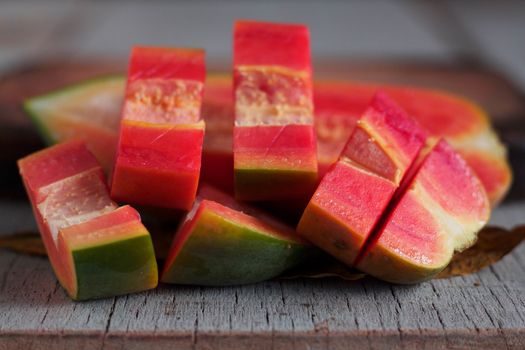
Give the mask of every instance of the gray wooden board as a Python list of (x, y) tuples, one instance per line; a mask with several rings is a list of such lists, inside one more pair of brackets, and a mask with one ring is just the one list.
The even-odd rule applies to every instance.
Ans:
[[(58, 284), (46, 259), (0, 251), (0, 349), (132, 349), (331, 349), (368, 348), (372, 349), (481, 348), (525, 349), (525, 245), (523, 244), (498, 263), (473, 275), (442, 280), (435, 280), (415, 286), (396, 286), (370, 279), (354, 282), (346, 282), (335, 279), (271, 281), (253, 285), (222, 288), (212, 288), (164, 285), (155, 290), (138, 294), (87, 302), (72, 302)], [(4, 230), (31, 229), (33, 225), (27, 204), (14, 205), (3, 202), (0, 206)], [(494, 222), (510, 226), (519, 222), (525, 206), (521, 203), (502, 207), (495, 212)]]

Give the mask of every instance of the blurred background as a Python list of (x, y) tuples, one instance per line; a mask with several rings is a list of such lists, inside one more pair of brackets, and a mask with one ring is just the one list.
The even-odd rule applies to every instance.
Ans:
[[(514, 186), (508, 198), (506, 210), (516, 210), (516, 217), (522, 218), (523, 206), (515, 206), (514, 201), (524, 199), (525, 134), (525, 0), (507, 1), (301, 1), (297, 0), (263, 1), (228, 0), (224, 1), (130, 1), (114, 0), (108, 1), (0, 0), (0, 140), (1, 194), (24, 199), (13, 160), (43, 145), (20, 106), (23, 99), (98, 74), (125, 70), (130, 46), (137, 44), (206, 48), (207, 63), (210, 70), (231, 70), (232, 23), (239, 18), (304, 23), (310, 26), (315, 77), (333, 77), (438, 87), (465, 95), (475, 100), (488, 110), (502, 138), (508, 145), (515, 176)], [(18, 213), (9, 203), (10, 219), (15, 223)], [(24, 209), (19, 219), (27, 214)]]
[(235, 19), (242, 18), (307, 23), (311, 30), (313, 55), (317, 65), (327, 59), (364, 59), (486, 64), (503, 73), (521, 87), (525, 89), (525, 2), (520, 0), (508, 1), (303, 1), (293, 0), (269, 1), (242, 1), (238, 0), (216, 1), (95, 1), (9, 0), (0, 2), (0, 71), (4, 72), (20, 64), (53, 58), (70, 60), (77, 59), (109, 58), (126, 59), (130, 45), (137, 44), (205, 47), (212, 67), (230, 63), (232, 42), (232, 24)]

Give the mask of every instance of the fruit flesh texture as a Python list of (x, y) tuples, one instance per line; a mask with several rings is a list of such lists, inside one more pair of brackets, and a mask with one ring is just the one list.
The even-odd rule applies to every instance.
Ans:
[(442, 270), (450, 261), (454, 252), (463, 250), (473, 244), (479, 231), (488, 221), (490, 210), (488, 199), (481, 183), (463, 159), (444, 140), (440, 140), (425, 154), (420, 156), (420, 160), (414, 167), (414, 172), (400, 190), (399, 197), (394, 199), (377, 231), (376, 236), (361, 253), (362, 258), (355, 263), (357, 268), (383, 280), (398, 283), (416, 283), (430, 278)]
[(177, 209), (189, 209), (194, 201), (200, 173), (202, 146), (204, 134), (204, 124), (200, 119), (200, 110), (205, 72), (204, 65), (204, 52), (199, 50), (134, 47), (131, 56), (119, 140), (114, 170), (112, 176), (111, 194), (114, 199), (138, 204)]
[(468, 162), (476, 174), (482, 181), (492, 205), (496, 206), (503, 198), (509, 189), (513, 175), (506, 159), (506, 150), (491, 127), (488, 117), (480, 107), (464, 98), (441, 91), (421, 88), (374, 84), (321, 81), (314, 85), (314, 101), (316, 112), (316, 126), (318, 145), (319, 173), (323, 174), (337, 159), (348, 137), (354, 128), (359, 117), (365, 109), (378, 87), (389, 95), (404, 109), (435, 137), (444, 137)]
[[(503, 198), (511, 183), (511, 172), (506, 159), (506, 151), (489, 125), (485, 113), (477, 106), (462, 98), (439, 91), (409, 87), (343, 82), (317, 81), (314, 86), (315, 118), (320, 175), (326, 173), (329, 166), (336, 162), (358, 119), (366, 108), (374, 92), (380, 87), (395, 97), (396, 101), (415, 118), (422, 121), (437, 136), (443, 136), (465, 158), (476, 174), (481, 179), (493, 206)], [(117, 76), (91, 81), (47, 95), (30, 99), (25, 106), (39, 127), (44, 138), (54, 143), (74, 137), (83, 136), (89, 148), (97, 157), (107, 171), (107, 165), (112, 162), (116, 144), (120, 109), (124, 87), (124, 78)], [(234, 116), (231, 77), (227, 75), (212, 75), (207, 77), (206, 88), (204, 93), (202, 114), (207, 126), (204, 142), (201, 177), (204, 181), (229, 192), (233, 191), (233, 165), (232, 142)], [(466, 130), (454, 126), (459, 120)], [(426, 108), (428, 100), (436, 108)], [(101, 117), (92, 119), (93, 113)]]
[(199, 193), (199, 198), (176, 234), (162, 276), (162, 281), (169, 283), (206, 285), (234, 285), (259, 282), (274, 277), (303, 260), (313, 248), (297, 236), (292, 229), (269, 218), (255, 209), (237, 203), (229, 196), (205, 186)]
[(246, 200), (262, 200), (283, 199), (301, 197), (305, 191), (313, 189), (317, 176), (316, 139), (313, 123), (312, 82), (308, 29), (304, 26), (243, 21), (238, 21), (235, 26), (234, 35), (234, 68), (235, 124), (233, 132), (234, 172), (234, 185), (236, 198)]
[(325, 175), (307, 206), (296, 230), (305, 238), (348, 265), (352, 266), (361, 249), (374, 232), (376, 226), (402, 180), (425, 143), (427, 136), (425, 131), (390, 99), (382, 93), (378, 93), (352, 133), (337, 163)]
[[(357, 268), (383, 280), (398, 283), (416, 283), (430, 278), (443, 269), (450, 261), (454, 252), (463, 250), (473, 244), (479, 230), (487, 223), (490, 212), (489, 202), (482, 184), (461, 156), (444, 140), (426, 139), (424, 133), (416, 137), (422, 145), (427, 140), (424, 152), (420, 146), (415, 164), (408, 162), (404, 172), (399, 177), (392, 171), (383, 154), (375, 148), (363, 150), (364, 137), (360, 136), (364, 117), (358, 123), (336, 166), (329, 170), (304, 213), (297, 230), (308, 239), (350, 266)], [(396, 182), (399, 186), (395, 189), (390, 182), (383, 189), (376, 179), (342, 167), (342, 162), (349, 154), (351, 159), (365, 168)], [(410, 133), (401, 132), (396, 135), (410, 141)], [(383, 135), (388, 128), (384, 128), (377, 133)], [(403, 125), (398, 121), (386, 125)], [(398, 144), (394, 148), (402, 151)], [(360, 236), (360, 232), (365, 232), (366, 236)], [(414, 130), (410, 128), (401, 127), (406, 130)], [(366, 160), (370, 164), (361, 164)], [(366, 197), (366, 201), (358, 200)]]
[(60, 233), (60, 238), (73, 263), (77, 283), (77, 299), (86, 299), (99, 298), (117, 294), (126, 294), (156, 287), (158, 280), (158, 275), (154, 251), (150, 235), (147, 230), (142, 224), (138, 213), (132, 207), (124, 206), (110, 213), (98, 217), (90, 221), (63, 229)]
[[(49, 257), (58, 279), (72, 299), (81, 300), (123, 294), (152, 288), (156, 286), (157, 270), (151, 240), (138, 215), (130, 206), (117, 209), (116, 205), (109, 197), (102, 170), (94, 158), (80, 141), (70, 141), (38, 152), (19, 161), (20, 171), (32, 204), (34, 213)], [(79, 242), (79, 235), (83, 235), (88, 238)], [(141, 259), (135, 260), (139, 251), (142, 255)], [(125, 214), (128, 221), (119, 220)]]
[[(443, 137), (465, 158), (482, 182), (493, 206), (497, 205), (508, 191), (512, 178), (512, 174), (506, 158), (506, 151), (491, 127), (486, 114), (480, 107), (464, 98), (436, 90), (389, 85), (368, 84), (352, 82), (317, 81), (314, 85), (315, 118), (319, 167), (319, 172), (322, 176), (332, 164), (337, 161), (339, 155), (353, 130), (358, 119), (363, 113), (376, 91), (380, 88), (392, 97), (405, 110), (435, 136)], [(230, 189), (233, 177), (230, 166), (221, 166), (221, 164), (231, 164), (231, 128), (226, 120), (231, 120), (233, 114), (214, 112), (228, 110), (228, 103), (232, 100), (226, 98), (222, 107), (215, 103), (216, 107), (210, 108), (208, 113), (203, 112), (203, 116), (209, 126), (206, 136), (208, 146), (204, 148), (204, 158), (209, 154), (220, 159), (213, 168), (226, 174), (213, 184), (224, 189)], [(213, 86), (213, 92), (210, 91), (210, 98), (216, 93), (225, 96), (231, 84), (226, 75), (211, 80), (207, 86)], [(203, 171), (203, 178), (213, 178), (213, 172)], [(213, 125), (221, 125), (217, 130)], [(204, 105), (205, 111), (207, 104), (205, 100)]]

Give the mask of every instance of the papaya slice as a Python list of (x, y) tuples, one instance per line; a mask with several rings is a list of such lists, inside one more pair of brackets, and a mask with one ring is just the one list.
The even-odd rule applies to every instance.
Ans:
[[(506, 157), (506, 150), (488, 122), (486, 114), (480, 107), (464, 98), (441, 91), (412, 87), (337, 81), (316, 81), (314, 85), (315, 124), (317, 143), (317, 153), (320, 176), (324, 175), (330, 166), (337, 161), (358, 120), (367, 107), (378, 88), (385, 91), (414, 118), (430, 131), (433, 136), (444, 137), (466, 161), (483, 183), (493, 207), (503, 199), (509, 188), (512, 180), (512, 173)], [(43, 138), (53, 143), (77, 137), (83, 137), (88, 147), (101, 163), (106, 171), (113, 160), (118, 132), (121, 104), (124, 92), (125, 79), (119, 75), (89, 81), (27, 100), (25, 107), (39, 128)], [(233, 191), (233, 166), (232, 141), (234, 118), (231, 76), (227, 75), (212, 75), (207, 76), (202, 107), (202, 116), (206, 123), (207, 129), (204, 140), (201, 177), (204, 181), (229, 192)], [(454, 126), (460, 122), (464, 129)]]
[(427, 133), (390, 99), (382, 93), (378, 93), (355, 128), (337, 162), (323, 178), (304, 212), (298, 225), (297, 230), (303, 237), (345, 263), (352, 266), (366, 240), (373, 234), (373, 230), (408, 170), (424, 145), (427, 137)]
[(392, 202), (375, 234), (362, 249), (354, 266), (383, 280), (398, 283), (414, 283), (429, 279), (445, 268), (451, 260), (454, 252), (462, 251), (475, 243), (479, 231), (488, 221), (490, 214), (490, 206), (482, 184), (462, 157), (445, 141), (441, 139), (420, 156), (414, 167), (414, 172), (406, 182), (396, 198)]
[[(478, 231), (487, 223), (490, 213), (489, 201), (481, 182), (460, 155), (443, 139), (430, 138), (415, 122), (385, 95), (378, 92), (363, 116), (357, 123), (336, 165), (329, 169), (304, 212), (297, 229), (300, 234), (346, 264), (384, 280), (397, 283), (414, 283), (431, 278), (448, 265), (454, 252), (462, 250), (474, 244)], [(369, 128), (371, 116), (376, 116), (377, 127)]]
[(309, 35), (307, 26), (246, 21), (240, 21), (235, 24), (234, 35), (234, 68), (235, 124), (233, 132), (234, 176), (235, 197), (242, 200), (270, 200), (300, 198), (304, 196), (305, 190), (313, 190), (317, 180), (317, 167), (316, 142), (313, 118), (312, 83)]
[(82, 141), (69, 141), (43, 150), (19, 160), (18, 164), (22, 178), (32, 204), (34, 214), (51, 263), (59, 281), (72, 299), (81, 300), (105, 297), (141, 291), (156, 287), (158, 278), (156, 262), (150, 235), (141, 222), (139, 214), (129, 206), (119, 207), (110, 199), (102, 169)]
[(273, 278), (304, 260), (317, 250), (297, 235), (293, 229), (273, 219), (258, 209), (237, 202), (229, 195), (207, 186), (203, 186), (193, 207), (177, 231), (162, 273), (161, 281), (167, 283), (220, 286), (245, 284), (258, 282)]
[(205, 72), (204, 63), (204, 52), (199, 50), (141, 47), (136, 47), (132, 50), (116, 156), (111, 182), (111, 196), (116, 200), (144, 205), (186, 210), (190, 209), (196, 194), (200, 171), (204, 126), (200, 113)]

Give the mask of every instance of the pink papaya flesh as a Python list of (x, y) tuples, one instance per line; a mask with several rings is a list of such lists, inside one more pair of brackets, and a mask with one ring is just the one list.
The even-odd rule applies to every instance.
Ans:
[(463, 158), (444, 140), (440, 140), (420, 156), (413, 170), (390, 204), (372, 239), (362, 249), (359, 257), (354, 264), (359, 269), (387, 281), (398, 283), (414, 283), (431, 278), (449, 264), (454, 252), (461, 251), (475, 243), (478, 231), (488, 222), (490, 214), (489, 202), (482, 184)]
[(361, 248), (373, 233), (373, 230), (408, 170), (424, 145), (427, 136), (425, 131), (390, 99), (382, 93), (378, 93), (355, 128), (337, 163), (324, 176), (304, 212), (297, 229), (301, 235), (348, 265), (352, 265)]
[(234, 71), (235, 121), (233, 133), (234, 175), (234, 186), (236, 198), (244, 200), (269, 200), (299, 198), (303, 196), (305, 189), (313, 189), (317, 179), (316, 141), (313, 119), (312, 85), (309, 35), (307, 26), (244, 21), (240, 21), (235, 24), (234, 37)]
[(259, 210), (248, 205), (235, 201), (233, 197), (209, 187), (205, 186), (200, 191), (196, 202), (177, 231), (164, 267), (161, 280), (166, 283), (205, 285), (234, 285), (258, 282), (276, 277), (284, 271), (311, 256), (315, 249), (297, 235), (293, 229), (271, 218)]
[[(414, 126), (414, 121), (393, 103), (377, 103), (390, 100), (381, 95), (376, 95), (364, 115), (357, 123), (335, 167), (329, 169), (305, 211), (298, 226), (298, 231), (306, 238), (348, 265), (362, 270), (378, 278), (395, 283), (415, 283), (432, 277), (444, 268), (450, 261), (454, 252), (463, 250), (474, 243), (478, 232), (487, 222), (490, 214), (489, 201), (482, 183), (462, 157), (443, 139), (429, 138), (424, 130)], [(358, 164), (363, 170), (388, 181), (383, 189), (374, 176), (364, 177), (362, 172), (341, 171), (341, 164), (348, 156), (349, 164)], [(363, 127), (381, 113), (372, 114), (373, 108), (392, 118), (382, 118), (383, 123), (377, 124), (371, 137), (367, 138)], [(382, 140), (384, 146), (378, 147), (378, 140)], [(391, 158), (387, 154), (398, 155)]]
[(43, 150), (19, 160), (20, 173), (32, 204), (34, 214), (50, 260), (56, 275), (62, 285), (73, 299), (82, 300), (124, 294), (154, 288), (157, 283), (157, 268), (151, 240), (148, 232), (141, 223), (138, 213), (129, 206), (120, 208), (110, 199), (102, 169), (82, 141), (70, 141)]
[(200, 117), (200, 112), (205, 72), (204, 63), (204, 52), (200, 50), (137, 47), (132, 50), (119, 138), (114, 169), (112, 174), (111, 189), (112, 198), (121, 201), (153, 206), (188, 210), (194, 201), (199, 179), (204, 131), (204, 124)]

